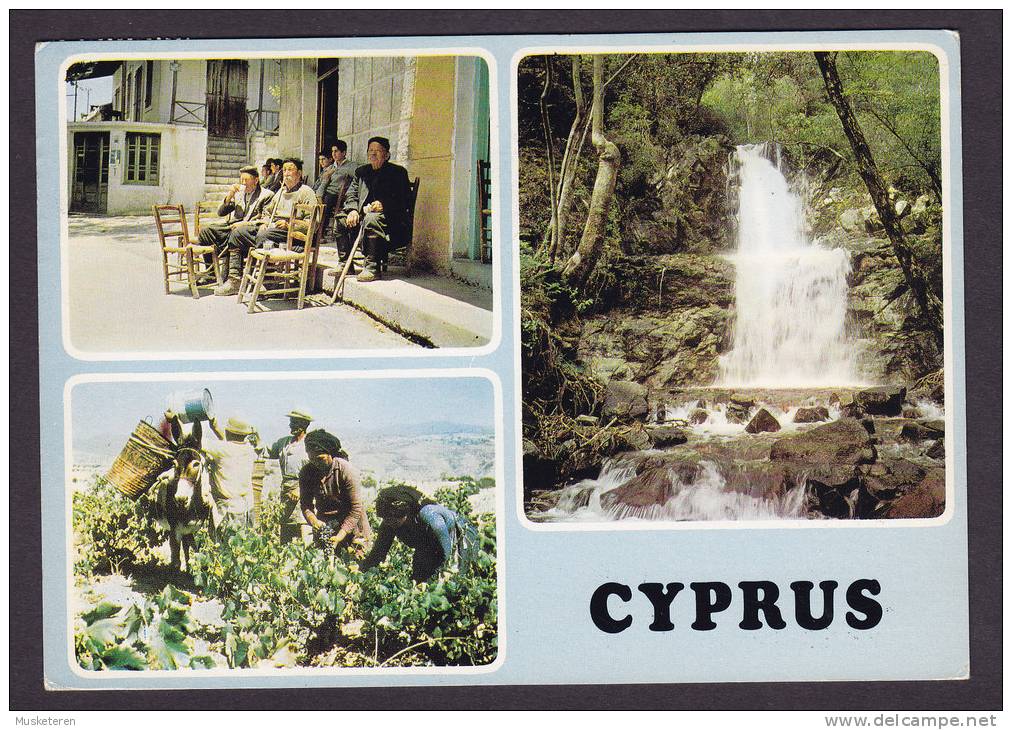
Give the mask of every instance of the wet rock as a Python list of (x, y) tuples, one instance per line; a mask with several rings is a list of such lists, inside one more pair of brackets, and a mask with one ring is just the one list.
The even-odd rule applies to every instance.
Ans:
[(854, 403), (858, 404), (865, 413), (873, 415), (896, 416), (901, 415), (903, 402), (906, 396), (906, 388), (902, 386), (885, 386), (858, 391), (854, 396)]
[(632, 376), (632, 372), (627, 362), (621, 358), (615, 357), (601, 357), (597, 356), (590, 358), (587, 364), (589, 374), (601, 383), (606, 383), (612, 380), (629, 380)]
[(784, 437), (775, 441), (771, 448), (770, 459), (814, 464), (835, 465), (861, 464), (873, 462), (877, 455), (869, 434), (862, 424), (854, 419), (843, 418), (838, 421), (817, 427), (805, 432)]
[(919, 417), (920, 413), (917, 407), (909, 404), (904, 404), (902, 411), (902, 417), (910, 419), (915, 419)]
[(613, 453), (619, 453), (629, 451), (642, 451), (651, 448), (651, 440), (646, 428), (641, 424), (637, 423), (625, 428), (618, 430), (615, 442), (616, 447)]
[(840, 406), (841, 402), (840, 396), (835, 392), (830, 395), (829, 400), (829, 406)]
[(666, 468), (655, 468), (636, 475), (624, 484), (601, 495), (601, 505), (606, 508), (622, 507), (640, 508), (665, 504), (674, 493), (675, 481), (670, 470)]
[(755, 401), (739, 397), (732, 397), (726, 407), (725, 414), (727, 421), (731, 423), (748, 423), (752, 409), (755, 405)]
[(848, 233), (864, 233), (864, 218), (860, 209), (847, 209), (841, 213), (839, 221), (842, 228)]
[(874, 234), (883, 230), (883, 226), (879, 218), (877, 211), (874, 206), (869, 206), (861, 209), (862, 220), (865, 232), (869, 234)]
[(601, 472), (601, 465), (599, 458), (584, 452), (579, 452), (572, 455), (570, 459), (566, 462), (565, 475), (567, 480), (572, 480), (597, 479)]
[(816, 406), (812, 407), (802, 407), (798, 409), (793, 418), (793, 423), (811, 423), (829, 420), (829, 412), (827, 408), (822, 406)]
[(688, 419), (690, 424), (700, 424), (705, 423), (708, 419), (708, 412), (702, 408), (695, 408), (689, 415)]
[(747, 433), (774, 432), (781, 430), (781, 427), (777, 419), (765, 408), (761, 408), (755, 415), (748, 424), (745, 429)]
[(667, 408), (665, 403), (661, 402), (662, 403), (658, 403), (655, 409), (655, 421), (658, 423), (662, 423), (667, 420)]
[(856, 516), (861, 484), (854, 479), (840, 486), (827, 485), (815, 479), (807, 479), (806, 484), (807, 505), (812, 509), (828, 517), (838, 519), (849, 519)]
[(932, 420), (930, 421), (915, 421), (904, 424), (900, 431), (899, 438), (904, 441), (909, 442), (917, 442), (933, 440), (944, 438), (945, 432), (945, 424), (943, 420)]
[(926, 475), (926, 471), (914, 463), (906, 459), (896, 459), (877, 463), (864, 467), (862, 482), (866, 491), (877, 500), (881, 501), (894, 499), (920, 484)]
[(594, 486), (571, 486), (539, 496), (541, 500), (547, 507), (554, 507), (569, 512), (587, 507), (595, 488)]
[(669, 447), (686, 443), (688, 439), (686, 434), (683, 430), (676, 427), (668, 426), (659, 426), (646, 429), (648, 435), (653, 448), (660, 449), (670, 448)]
[(699, 399), (696, 404), (696, 408), (701, 409), (706, 409), (708, 406), (707, 401), (704, 399)]
[(852, 402), (842, 405), (840, 411), (841, 418), (861, 419), (864, 415), (864, 412), (859, 404), (852, 401)]
[(909, 489), (894, 501), (884, 506), (881, 512), (882, 517), (895, 519), (928, 518), (937, 517), (943, 513), (945, 505), (945, 480), (944, 469), (933, 469), (919, 484)]
[(929, 458), (939, 460), (944, 460), (945, 456), (945, 446), (944, 439), (940, 439), (934, 443), (923, 453)]
[(643, 418), (648, 414), (647, 389), (638, 383), (632, 382), (611, 380), (606, 387), (602, 416), (606, 420), (613, 418), (623, 421), (629, 421)]

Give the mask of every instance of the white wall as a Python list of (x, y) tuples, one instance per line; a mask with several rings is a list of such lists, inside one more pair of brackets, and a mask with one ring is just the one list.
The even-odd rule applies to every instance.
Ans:
[[(68, 144), (68, 185), (73, 178), (74, 132), (110, 132), (110, 153), (107, 215), (149, 214), (154, 204), (183, 204), (189, 212), (203, 197), (207, 136), (205, 128), (138, 122), (92, 122), (67, 124)], [(127, 132), (160, 133), (159, 185), (124, 184), (126, 150), (125, 145)]]
[[(348, 157), (364, 164), (368, 139), (373, 136), (386, 136), (391, 142), (391, 161), (404, 165), (408, 158), (408, 138), (412, 108), (410, 88), (414, 75), (414, 59), (410, 57), (361, 57), (340, 59), (339, 64), (339, 78), (337, 134), (349, 144)], [(406, 87), (409, 93), (405, 98)]]
[(287, 59), (282, 61), (281, 78), (281, 96), (282, 104), (279, 129), (277, 140), (278, 157), (294, 156), (303, 159), (303, 173), (310, 177), (315, 167), (316, 150), (315, 145), (317, 127), (317, 59)]

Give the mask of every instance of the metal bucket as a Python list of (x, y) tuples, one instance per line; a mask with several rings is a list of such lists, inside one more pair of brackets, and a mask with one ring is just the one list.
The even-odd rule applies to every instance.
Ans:
[(173, 447), (161, 434), (158, 430), (145, 421), (140, 421), (106, 475), (106, 479), (120, 492), (133, 499), (137, 499), (153, 485), (157, 479), (173, 462)]
[(171, 394), (168, 399), (167, 407), (178, 415), (181, 423), (194, 423), (200, 421), (208, 420), (213, 417), (213, 400), (207, 388), (194, 391), (181, 391)]

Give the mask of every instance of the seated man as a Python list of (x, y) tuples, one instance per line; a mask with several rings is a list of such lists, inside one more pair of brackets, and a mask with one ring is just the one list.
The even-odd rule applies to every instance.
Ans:
[(238, 293), (243, 263), (251, 247), (265, 248), (286, 242), (288, 221), (296, 205), (308, 204), (317, 205), (317, 198), (311, 187), (304, 184), (302, 177), (302, 161), (295, 158), (285, 160), (282, 167), (283, 185), (262, 211), (267, 219), (258, 229), (245, 225), (236, 228), (229, 240), (229, 265), (227, 281), (215, 289), (214, 294), (220, 296), (230, 296)]
[(407, 234), (409, 192), (410, 185), (406, 169), (389, 161), (389, 141), (386, 137), (370, 137), (367, 152), (368, 164), (358, 167), (345, 199), (343, 210), (347, 213), (346, 222), (347, 229), (354, 229), (361, 224), (365, 228), (364, 246), (365, 260), (363, 269), (356, 278), (364, 282), (372, 281), (380, 277), (378, 263), (385, 259), (388, 245), (392, 247), (403, 245)]
[(199, 242), (204, 245), (214, 245), (220, 255), (228, 251), (228, 243), (231, 233), (238, 225), (258, 220), (262, 215), (263, 209), (274, 194), (260, 187), (256, 169), (253, 165), (240, 168), (239, 182), (232, 187), (218, 208), (217, 215), (226, 217), (224, 221), (202, 226), (199, 235)]
[(273, 181), (273, 175), (270, 162), (270, 158), (264, 162), (261, 168), (260, 179), (260, 186), (267, 188)]
[(264, 187), (276, 193), (281, 187), (283, 180), (282, 170), (283, 162), (280, 158), (272, 158), (267, 161), (270, 167), (270, 176)]
[(327, 231), (329, 223), (337, 205), (343, 205), (343, 196), (354, 177), (356, 166), (346, 158), (347, 144), (342, 140), (336, 140), (331, 146), (329, 150), (321, 150), (318, 155), (320, 170), (314, 188), (318, 198), (325, 206), (321, 226), (322, 231)]

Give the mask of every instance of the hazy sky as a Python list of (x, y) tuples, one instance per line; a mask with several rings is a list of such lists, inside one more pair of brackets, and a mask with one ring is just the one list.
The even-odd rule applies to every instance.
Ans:
[(307, 411), (315, 417), (313, 427), (329, 427), (343, 438), (358, 433), (382, 432), (395, 436), (400, 428), (435, 422), (449, 422), (490, 431), (494, 430), (494, 405), (492, 384), (484, 378), (472, 377), (379, 378), (289, 379), (279, 377), (275, 380), (229, 380), (155, 381), (77, 384), (71, 392), (72, 430), (75, 448), (96, 440), (121, 441), (132, 432), (138, 420), (147, 419), (157, 425), (172, 393), (192, 392), (205, 386), (212, 394), (215, 414), (222, 428), (229, 417), (237, 417), (250, 423), (259, 431), (262, 441), (270, 442), (288, 433), (288, 419), (284, 416), (292, 407)]
[[(77, 110), (79, 119), (84, 117), (89, 112), (89, 106), (95, 106), (111, 102), (113, 95), (113, 76), (103, 77), (104, 78), (85, 79), (78, 82), (77, 99)], [(67, 117), (72, 118), (74, 111), (74, 84), (66, 83), (67, 103)]]

